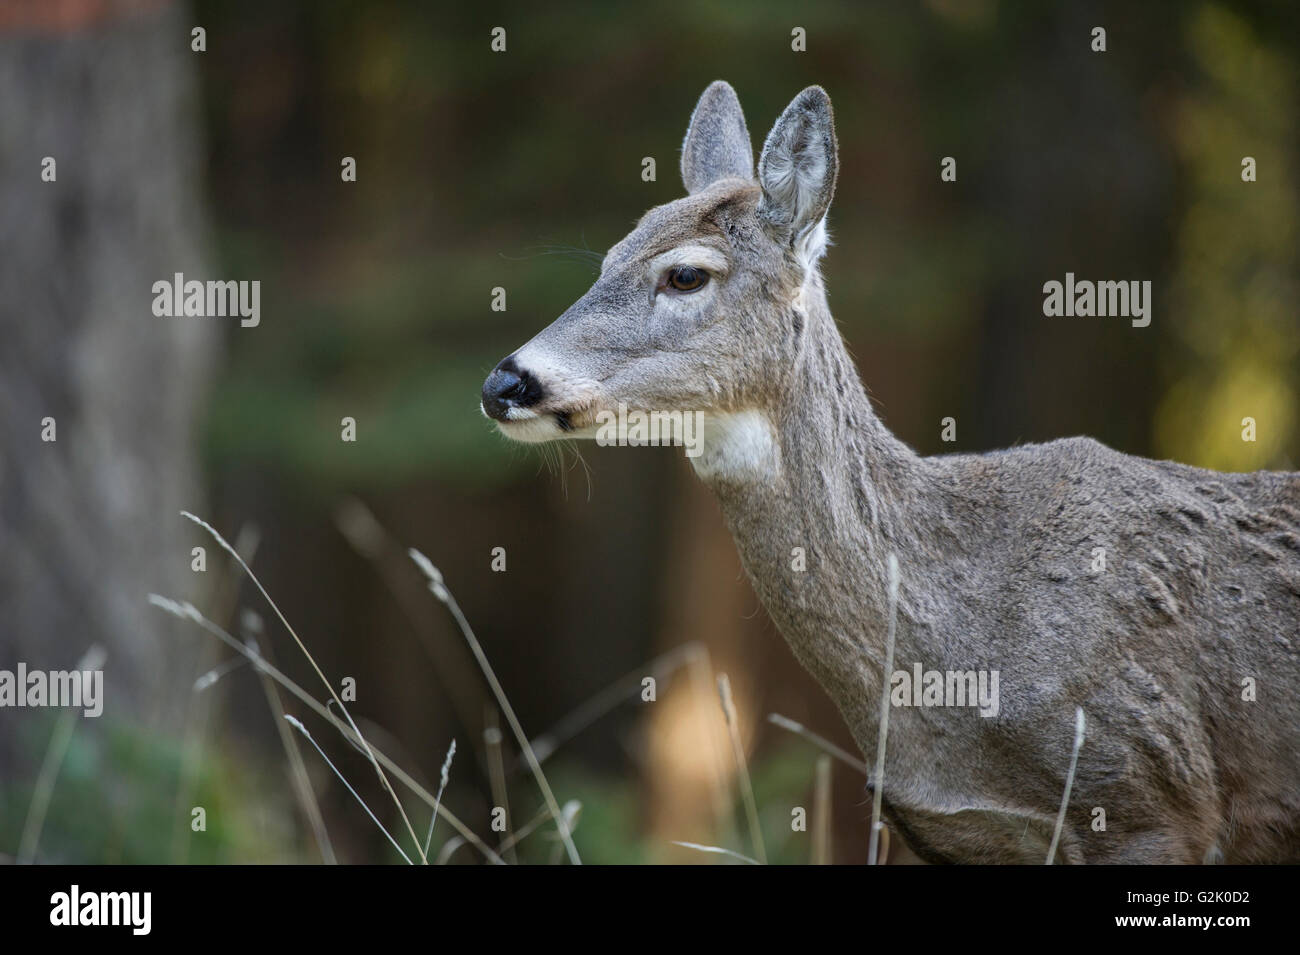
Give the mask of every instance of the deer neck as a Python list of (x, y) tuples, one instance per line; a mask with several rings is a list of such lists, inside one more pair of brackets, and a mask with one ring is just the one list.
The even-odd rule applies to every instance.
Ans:
[(835, 700), (854, 730), (871, 725), (883, 666), (887, 619), (887, 563), (888, 553), (915, 554), (928, 469), (924, 461), (891, 434), (877, 418), (829, 310), (820, 281), (814, 276), (794, 305), (796, 319), (805, 322), (803, 346), (773, 406), (706, 418), (696, 471), (717, 496), (748, 573), (768, 611), (800, 659)]

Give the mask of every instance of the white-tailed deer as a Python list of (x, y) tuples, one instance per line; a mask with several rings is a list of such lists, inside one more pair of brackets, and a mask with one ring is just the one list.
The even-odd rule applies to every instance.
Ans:
[[(691, 120), (680, 162), (688, 196), (652, 210), (608, 254), (591, 291), (492, 372), (483, 387), (482, 408), (510, 438), (531, 442), (595, 436), (598, 415), (625, 408), (703, 413), (702, 446), (692, 465), (718, 497), (745, 566), (764, 604), (797, 655), (835, 701), (864, 752), (875, 753), (887, 625), (886, 566), (891, 551), (901, 563), (895, 671), (923, 676), (924, 689), (895, 680), (891, 710), (883, 791), (886, 818), (922, 857), (935, 862), (1044, 862), (1071, 758), (1076, 706), (1087, 712), (1088, 726), (1057, 857), (1065, 862), (1264, 862), (1300, 860), (1300, 473), (1227, 474), (1123, 455), (1085, 437), (988, 453), (921, 457), (895, 438), (876, 417), (829, 310), (818, 265), (839, 161), (829, 98), (819, 86), (806, 89), (787, 107), (766, 140), (755, 176), (749, 135), (733, 88), (719, 81), (706, 90)], [(997, 675), (993, 706), (950, 705), (975, 692), (976, 675)]]

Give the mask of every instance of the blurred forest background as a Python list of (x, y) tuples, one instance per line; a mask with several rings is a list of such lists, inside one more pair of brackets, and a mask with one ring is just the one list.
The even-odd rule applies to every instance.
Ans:
[[(313, 694), (322, 688), (261, 597), (180, 509), (204, 515), (239, 548), (334, 683), (355, 679), (354, 713), (368, 738), (432, 790), (450, 740), (458, 741), (444, 804), (493, 846), (490, 812), (507, 792), (512, 828), (523, 828), (544, 805), (460, 633), (404, 551), (417, 546), (444, 572), (530, 737), (556, 734), (544, 766), (559, 800), (582, 803), (574, 839), (586, 862), (717, 862), (671, 841), (710, 843), (753, 854), (712, 674), (729, 673), (770, 860), (808, 862), (824, 818), (833, 862), (864, 861), (870, 812), (859, 773), (837, 761), (817, 803), (815, 745), (766, 721), (776, 711), (853, 751), (833, 706), (792, 658), (749, 587), (717, 508), (677, 450), (584, 448), (557, 472), (535, 451), (505, 444), (476, 408), (484, 374), (585, 292), (596, 270), (572, 249), (607, 250), (648, 207), (679, 197), (678, 150), (698, 94), (716, 77), (738, 89), (757, 149), (780, 110), (805, 84), (823, 84), (834, 101), (842, 162), (824, 269), (832, 307), (886, 424), (921, 453), (982, 450), (1085, 433), (1126, 452), (1228, 470), (1300, 467), (1299, 24), (1292, 1), (1222, 0), (1153, 3), (942, 0), (913, 3), (448, 4), (311, 0), (178, 4), (145, 0), (2, 0), (0, 29), (0, 668), (71, 668), (93, 642), (108, 650), (105, 716), (67, 723), (54, 711), (0, 710), (0, 854), (52, 862), (397, 861), (397, 856), (312, 749), (299, 745), (332, 847), (323, 851), (299, 805), (275, 720), (256, 674), (200, 629), (147, 605), (150, 591), (185, 599), (259, 647)], [(173, 275), (261, 281), (261, 323), (153, 317), (151, 283)], [(1044, 318), (1042, 284), (1070, 271), (1080, 278), (1151, 280), (1153, 321)], [(284, 698), (395, 835), (404, 830), (365, 762), (327, 724)], [(518, 844), (523, 862), (559, 858), (549, 824)], [(455, 863), (481, 860), (440, 821), (432, 843)], [(646, 662), (691, 643), (708, 649), (653, 670)], [(659, 674), (657, 700), (641, 701), (640, 676)], [(429, 810), (409, 797), (405, 805), (422, 836)], [(793, 807), (817, 817), (806, 832), (791, 831)], [(58, 442), (40, 441), (43, 416), (57, 417)], [(957, 158), (958, 181), (939, 181), (943, 156)], [(58, 158), (57, 182), (40, 181), (44, 156)], [(356, 443), (339, 440), (343, 416), (357, 419)], [(946, 416), (957, 419), (956, 444), (939, 440)], [(1106, 28), (1106, 53), (1091, 51), (1092, 27)], [(1258, 182), (1241, 181), (1244, 156), (1256, 158)], [(342, 157), (356, 158), (357, 181), (341, 181)], [(207, 831), (191, 831), (192, 807), (206, 808)], [(508, 289), (508, 311), (489, 308), (496, 286)], [(807, 52), (791, 51), (792, 28), (807, 30)], [(494, 26), (506, 28), (506, 52), (489, 49)], [(642, 157), (657, 159), (657, 181), (642, 181)], [(193, 683), (215, 666), (225, 675), (204, 690)], [(1245, 416), (1257, 420), (1256, 442), (1241, 440)], [(206, 51), (191, 51), (193, 27), (206, 30)], [(492, 571), (492, 549), (505, 548), (507, 571)]]

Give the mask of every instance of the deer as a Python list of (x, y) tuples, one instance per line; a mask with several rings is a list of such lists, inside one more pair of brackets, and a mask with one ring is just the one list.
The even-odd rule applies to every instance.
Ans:
[[(687, 196), (648, 210), (629, 234), (610, 249), (591, 288), (558, 318), (494, 367), (481, 388), (481, 410), (509, 440), (534, 443), (594, 437), (598, 417), (616, 407), (698, 412), (703, 423), (699, 452), (689, 463), (717, 498), (748, 578), (794, 655), (830, 696), (863, 753), (876, 752), (884, 692), (891, 695), (883, 774), (870, 773), (867, 790), (879, 787), (884, 820), (924, 861), (935, 863), (1043, 863), (1060, 813), (1058, 863), (1276, 863), (1300, 859), (1300, 472), (1225, 473), (1127, 455), (1085, 436), (986, 452), (921, 456), (892, 434), (877, 416), (828, 306), (820, 265), (840, 159), (830, 99), (820, 86), (807, 87), (792, 100), (766, 137), (756, 169), (749, 134), (735, 89), (719, 80), (705, 90), (689, 122), (679, 165)], [(894, 660), (900, 671), (991, 672), (999, 677), (996, 713), (961, 705), (901, 706), (885, 665), (890, 555), (897, 561)], [(1073, 752), (1078, 762), (1068, 806), (1060, 807)], [(1087, 713), (1086, 740), (1074, 747), (1077, 710)]]

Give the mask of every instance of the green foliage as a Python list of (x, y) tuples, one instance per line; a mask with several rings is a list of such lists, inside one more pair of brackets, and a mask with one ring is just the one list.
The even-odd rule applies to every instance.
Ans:
[[(291, 808), (282, 802), (283, 792), (272, 791), (246, 758), (233, 758), (221, 751), (204, 751), (195, 767), (191, 800), (184, 807), (177, 804), (185, 755), (181, 743), (169, 737), (105, 719), (79, 720), (53, 791), (38, 847), (37, 862), (91, 864), (138, 864), (183, 861), (198, 863), (286, 862), (301, 858)], [(33, 770), (0, 783), (0, 846), (7, 855), (16, 853), (31, 801), (36, 771), (42, 762), (57, 715), (42, 713), (42, 718), (22, 721), (25, 732), (20, 734), (19, 764)], [(195, 805), (206, 809), (206, 831), (192, 832), (190, 811)]]

